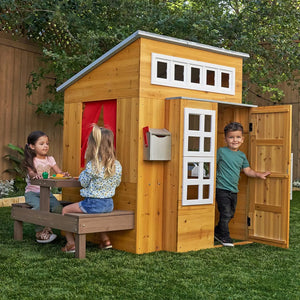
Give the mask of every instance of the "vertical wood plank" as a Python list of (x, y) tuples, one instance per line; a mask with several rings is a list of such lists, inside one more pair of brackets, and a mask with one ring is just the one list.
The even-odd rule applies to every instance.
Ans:
[[(44, 131), (49, 137), (50, 141), (50, 146), (49, 155), (53, 155), (60, 168), (62, 164), (62, 126), (55, 126), (55, 122), (59, 119), (57, 116), (46, 117), (35, 113), (36, 107), (35, 105), (47, 98), (47, 85), (54, 82), (54, 79), (50, 78), (45, 81), (37, 91), (34, 91), (32, 97), (27, 97), (26, 83), (30, 82), (30, 73), (37, 70), (41, 64), (40, 55), (38, 48), (24, 40), (18, 41), (11, 40), (8, 35), (4, 35), (0, 33), (0, 103), (1, 107), (0, 116), (0, 127), (1, 139), (0, 156), (2, 157), (8, 153), (12, 153), (6, 145), (11, 143), (20, 147), (24, 147), (27, 137), (31, 131), (38, 130)], [(8, 173), (2, 171), (12, 166), (3, 158), (0, 162), (0, 179), (6, 179), (10, 177)], [(34, 105), (30, 104), (30, 100)]]

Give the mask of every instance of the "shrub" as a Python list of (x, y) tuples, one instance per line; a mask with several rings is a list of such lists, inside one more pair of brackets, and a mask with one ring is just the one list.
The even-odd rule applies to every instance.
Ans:
[(10, 180), (0, 180), (0, 198), (6, 197), (10, 195), (10, 194), (14, 192), (14, 180), (12, 179)]
[(4, 158), (8, 160), (11, 166), (12, 167), (3, 171), (6, 172), (10, 174), (14, 179), (13, 181), (14, 183), (15, 192), (18, 194), (24, 194), (26, 183), (26, 173), (23, 169), (22, 167), (22, 163), (24, 159), (24, 149), (19, 147), (12, 144), (7, 144), (8, 147), (11, 151), (11, 153), (4, 156)]

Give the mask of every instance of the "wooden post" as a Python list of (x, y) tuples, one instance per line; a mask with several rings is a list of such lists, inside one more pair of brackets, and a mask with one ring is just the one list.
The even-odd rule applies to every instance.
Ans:
[(40, 186), (40, 211), (45, 211), (49, 212), (50, 208), (50, 187), (46, 186)]
[(17, 240), (23, 240), (23, 222), (21, 221), (15, 220), (14, 223), (14, 239)]
[(75, 249), (76, 247), (75, 256), (77, 258), (82, 259), (86, 257), (86, 234), (75, 234)]

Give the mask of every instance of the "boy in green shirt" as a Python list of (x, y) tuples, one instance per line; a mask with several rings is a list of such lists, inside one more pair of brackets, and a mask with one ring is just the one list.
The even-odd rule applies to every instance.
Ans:
[(244, 141), (243, 132), (243, 127), (240, 123), (232, 122), (224, 127), (225, 140), (227, 147), (219, 148), (217, 152), (217, 163), (216, 186), (216, 200), (220, 214), (219, 222), (215, 229), (215, 239), (225, 246), (234, 246), (231, 238), (230, 237), (228, 223), (233, 218), (235, 211), (237, 202), (238, 184), (240, 176), (240, 172), (243, 171), (248, 177), (257, 177), (262, 179), (266, 179), (270, 172), (265, 172), (263, 173), (257, 172), (251, 169), (245, 154), (239, 150), (240, 147)]

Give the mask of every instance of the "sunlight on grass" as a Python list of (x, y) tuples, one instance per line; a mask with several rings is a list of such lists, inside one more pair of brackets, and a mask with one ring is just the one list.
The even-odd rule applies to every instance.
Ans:
[(137, 255), (116, 250), (106, 251), (99, 251), (96, 244), (87, 243), (87, 259), (81, 260), (74, 259), (74, 255), (63, 254), (59, 251), (64, 242), (64, 238), (58, 238), (53, 244), (41, 245), (36, 243), (34, 239), (34, 225), (24, 224), (24, 242), (13, 241), (13, 222), (10, 218), (10, 208), (0, 208), (0, 264), (1, 272), (0, 277), (1, 299), (180, 299), (300, 299), (299, 285), (300, 279), (299, 275), (300, 231), (300, 192), (295, 192), (291, 204), (290, 231), (290, 249), (283, 249), (254, 243), (230, 248), (225, 247), (182, 253), (173, 253), (164, 251), (141, 255)]

